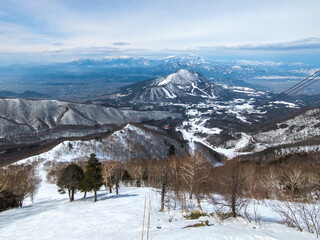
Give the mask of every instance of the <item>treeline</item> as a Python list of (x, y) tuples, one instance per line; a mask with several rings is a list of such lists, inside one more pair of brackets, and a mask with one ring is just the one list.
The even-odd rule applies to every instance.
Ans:
[(99, 173), (96, 181), (100, 181), (100, 186), (104, 185), (111, 194), (113, 188), (118, 194), (120, 184), (138, 186), (149, 186), (161, 190), (161, 212), (165, 207), (165, 202), (169, 206), (168, 202), (173, 201), (181, 206), (182, 210), (186, 208), (187, 199), (197, 199), (198, 207), (201, 211), (201, 200), (209, 199), (216, 204), (220, 204), (213, 197), (216, 193), (223, 198), (223, 203), (230, 208), (232, 216), (240, 215), (240, 209), (244, 204), (242, 199), (278, 199), (305, 202), (309, 202), (320, 198), (320, 158), (316, 155), (308, 154), (303, 162), (282, 162), (262, 166), (254, 162), (246, 162), (237, 158), (228, 161), (223, 165), (214, 167), (201, 153), (176, 155), (172, 154), (168, 158), (160, 160), (150, 160), (133, 159), (126, 161), (106, 161), (92, 166), (88, 163), (94, 158), (98, 162), (94, 154), (90, 156), (89, 162), (79, 161), (75, 163), (48, 162), (44, 165), (48, 173), (47, 180), (58, 185), (62, 193), (67, 189), (72, 202), (75, 190), (84, 192), (93, 191), (93, 188), (86, 188), (85, 183), (89, 177), (88, 169), (96, 168)]

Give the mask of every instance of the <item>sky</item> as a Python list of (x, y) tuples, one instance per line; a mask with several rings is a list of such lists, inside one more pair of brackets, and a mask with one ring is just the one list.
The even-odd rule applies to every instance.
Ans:
[(191, 53), (220, 58), (236, 58), (259, 59), (299, 62), (311, 62), (315, 64), (320, 64), (320, 13), (320, 0), (227, 0), (223, 1), (213, 0), (73, 0), (0, 0), (0, 63), (12, 61), (61, 61), (73, 58), (121, 55), (161, 56), (166, 55)]

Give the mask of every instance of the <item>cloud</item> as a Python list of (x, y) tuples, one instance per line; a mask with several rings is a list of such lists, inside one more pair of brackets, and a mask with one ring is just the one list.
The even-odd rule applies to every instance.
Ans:
[(113, 42), (114, 43), (111, 45), (117, 46), (123, 46), (130, 45), (130, 43), (128, 42)]
[(61, 56), (66, 58), (80, 56), (117, 54), (124, 55), (158, 55), (182, 53), (209, 54), (213, 56), (258, 55), (286, 54), (291, 57), (304, 52), (313, 56), (318, 59), (320, 48), (320, 28), (315, 28), (313, 23), (320, 22), (318, 11), (320, 4), (320, 0), (310, 0), (309, 5), (302, 1), (291, 1), (290, 6), (284, 1), (271, 0), (267, 1), (242, 1), (232, 0), (228, 1), (208, 0), (195, 1), (191, 0), (178, 1), (166, 0), (142, 1), (127, 0), (123, 1), (83, 0), (52, 0), (48, 1), (38, 0), (27, 1), (19, 0), (3, 1), (0, 12), (0, 54), (13, 54), (17, 56), (25, 54), (36, 54), (57, 59)]
[(288, 51), (301, 50), (305, 50), (320, 49), (320, 38), (309, 38), (307, 39), (303, 39), (295, 41), (266, 44), (254, 45), (246, 45), (237, 47), (240, 49), (247, 50), (251, 50), (280, 51)]
[(289, 51), (293, 52), (297, 51), (318, 50), (320, 50), (320, 38), (308, 38), (299, 40), (294, 41), (282, 42), (272, 43), (258, 44), (254, 44), (230, 45), (206, 46), (201, 46), (197, 48), (191, 49), (189, 50), (194, 51)]

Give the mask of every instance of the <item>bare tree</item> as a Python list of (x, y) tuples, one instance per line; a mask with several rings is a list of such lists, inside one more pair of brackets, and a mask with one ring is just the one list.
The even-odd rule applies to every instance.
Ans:
[(294, 199), (295, 192), (301, 187), (303, 186), (306, 181), (306, 175), (303, 171), (299, 165), (295, 164), (294, 165), (292, 164), (284, 169), (284, 170), (281, 177), (281, 181), (284, 187), (290, 190), (291, 194), (291, 198)]
[(282, 196), (282, 198), (278, 200), (271, 203), (271, 206), (275, 212), (277, 212), (282, 218), (284, 223), (291, 227), (294, 227), (301, 231), (306, 230), (311, 233), (315, 233), (318, 239), (320, 236), (320, 209), (318, 203), (314, 201), (307, 204), (295, 201), (293, 201), (285, 196)]
[(209, 174), (210, 172), (208, 171), (212, 166), (209, 162), (205, 160), (204, 156), (200, 153), (195, 151), (195, 155), (191, 155), (187, 154), (180, 158), (179, 173), (179, 175), (182, 181), (182, 183), (186, 185), (189, 191), (189, 198), (192, 199), (195, 188), (197, 184), (200, 184), (206, 182), (209, 178)]
[(46, 177), (46, 181), (53, 184), (56, 184), (58, 180), (60, 175), (61, 175), (63, 170), (71, 163), (67, 162), (64, 162), (50, 161), (46, 161), (48, 162), (44, 163), (44, 168), (47, 174)]
[(108, 187), (109, 189), (109, 193), (112, 193), (112, 188), (115, 181), (115, 173), (119, 165), (119, 163), (114, 161), (107, 161), (102, 164), (102, 175), (104, 183), (107, 189)]
[(235, 158), (227, 161), (224, 166), (214, 168), (213, 175), (213, 184), (212, 182), (213, 191), (222, 195), (223, 199), (222, 200), (215, 198), (212, 194), (210, 197), (214, 204), (223, 208), (227, 207), (230, 211), (233, 218), (239, 215), (240, 209), (244, 207), (248, 202), (245, 198), (245, 192), (247, 185), (246, 184), (247, 177), (244, 173), (243, 169), (240, 163), (240, 158)]
[(41, 181), (40, 177), (37, 176), (36, 171), (36, 164), (21, 164), (19, 165), (11, 165), (3, 169), (4, 173), (1, 174), (0, 184), (2, 185), (1, 189), (8, 191), (14, 194), (17, 198), (20, 207), (22, 207), (24, 198), (30, 197), (32, 202)]
[(124, 167), (125, 165), (125, 168), (133, 179), (135, 180), (137, 188), (138, 187), (140, 187), (143, 182), (143, 179), (145, 175), (146, 171), (146, 160), (132, 159), (126, 161)]

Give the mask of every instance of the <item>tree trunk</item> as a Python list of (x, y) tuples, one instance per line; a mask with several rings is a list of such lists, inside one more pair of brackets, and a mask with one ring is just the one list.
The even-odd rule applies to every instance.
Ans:
[(232, 176), (233, 180), (232, 179), (233, 183), (231, 195), (231, 202), (232, 216), (235, 217), (236, 217), (236, 202), (237, 186), (237, 181), (236, 176)]
[(190, 190), (190, 195), (189, 199), (191, 200), (193, 195), (193, 185), (191, 183)]
[(291, 198), (293, 202), (294, 200), (294, 192), (295, 190), (292, 186), (291, 189)]
[(94, 202), (98, 201), (97, 200), (97, 192), (98, 191), (94, 190)]
[(109, 186), (109, 193), (112, 193), (112, 188), (113, 187)]
[(69, 201), (72, 202), (71, 192), (69, 188), (68, 191)]
[(87, 191), (85, 191), (84, 194), (83, 198), (86, 198)]
[(203, 212), (202, 206), (201, 205), (201, 201), (200, 194), (196, 194), (196, 196), (198, 207), (201, 212)]
[(166, 191), (166, 184), (164, 183), (162, 184), (161, 195), (161, 207), (160, 212), (163, 212), (164, 210), (164, 203)]
[(116, 183), (116, 193), (118, 196), (119, 192), (119, 180), (117, 178)]
[(71, 201), (74, 201), (74, 194), (75, 190), (73, 188), (71, 191)]
[(233, 195), (232, 197), (232, 216), (235, 217), (236, 217), (236, 205), (235, 207), (236, 203), (235, 205), (235, 199)]

